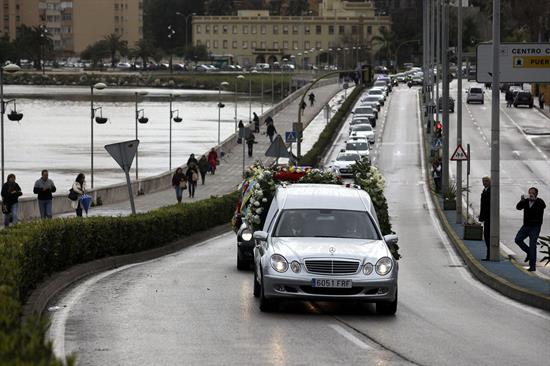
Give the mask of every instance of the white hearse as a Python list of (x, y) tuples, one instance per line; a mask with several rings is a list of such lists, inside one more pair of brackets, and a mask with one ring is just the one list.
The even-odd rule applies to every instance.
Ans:
[(260, 298), (260, 310), (265, 311), (274, 310), (280, 300), (352, 301), (376, 303), (376, 310), (378, 314), (394, 315), (397, 308), (398, 262), (393, 258), (388, 245), (398, 240), (396, 235), (382, 236), (375, 210), (368, 194), (361, 189), (340, 185), (318, 184), (293, 184), (278, 188), (269, 209), (263, 229), (254, 233), (254, 296)]

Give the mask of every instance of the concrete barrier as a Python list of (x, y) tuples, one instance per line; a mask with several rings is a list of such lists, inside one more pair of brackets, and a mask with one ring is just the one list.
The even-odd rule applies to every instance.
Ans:
[[(132, 182), (133, 195), (153, 193), (171, 188), (171, 179), (175, 169), (158, 175), (144, 178), (137, 181)], [(124, 182), (87, 191), (93, 197), (94, 203), (100, 198), (103, 205), (118, 203), (128, 200), (128, 193), (126, 183)], [(19, 200), (19, 209), (18, 216), (21, 221), (27, 221), (40, 217), (38, 205), (38, 201), (36, 197), (24, 197)], [(58, 192), (54, 194), (52, 211), (53, 215), (58, 215), (74, 211), (68, 198), (68, 190), (58, 188)], [(302, 86), (274, 106), (264, 111), (260, 118), (261, 124), (267, 116), (276, 114), (285, 108), (303, 94), (305, 86)], [(218, 145), (214, 146), (218, 153), (228, 151), (234, 148), (237, 144), (236, 134), (233, 134)], [(336, 79), (327, 79), (318, 83), (317, 87), (328, 85), (336, 82)]]

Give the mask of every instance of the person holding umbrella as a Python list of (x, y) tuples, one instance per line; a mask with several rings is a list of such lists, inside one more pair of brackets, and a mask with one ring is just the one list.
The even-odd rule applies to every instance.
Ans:
[[(85, 176), (83, 173), (79, 173), (76, 178), (72, 186), (70, 194), (77, 199), (75, 200), (71, 199), (71, 204), (72, 208), (76, 210), (77, 217), (82, 217), (82, 209), (83, 209), (82, 205), (81, 200), (86, 190)], [(88, 208), (86, 207), (86, 213)]]

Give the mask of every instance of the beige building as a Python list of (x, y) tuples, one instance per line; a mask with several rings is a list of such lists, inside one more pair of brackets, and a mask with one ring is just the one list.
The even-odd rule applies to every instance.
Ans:
[(372, 38), (379, 36), (385, 27), (388, 31), (391, 26), (390, 18), (385, 16), (376, 16), (373, 2), (368, 0), (351, 2), (339, 0), (326, 0), (319, 5), (319, 16), (270, 16), (268, 11), (256, 10), (239, 11), (237, 16), (196, 16), (192, 18), (194, 45), (204, 45), (212, 55), (232, 55), (235, 62), (244, 66), (267, 62), (280, 62), (284, 59), (291, 60), (298, 65), (336, 63), (335, 58), (342, 64), (342, 54), (345, 49), (348, 58), (346, 62), (347, 66), (352, 66), (353, 54), (353, 47), (367, 49), (369, 53), (374, 53), (382, 44)]
[(21, 25), (32, 26), (45, 25), (54, 43), (55, 50), (67, 55), (78, 54), (89, 45), (112, 33), (122, 35), (122, 39), (127, 41), (129, 46), (133, 46), (138, 40), (142, 38), (143, 28), (142, 20), (143, 16), (143, 0), (0, 0), (0, 18), (2, 22), (1, 36), (8, 35), (11, 40), (17, 37), (17, 30)]

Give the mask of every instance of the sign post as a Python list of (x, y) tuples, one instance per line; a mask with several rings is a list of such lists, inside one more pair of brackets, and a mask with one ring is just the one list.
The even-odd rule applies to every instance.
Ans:
[(129, 196), (131, 206), (132, 214), (136, 214), (134, 199), (131, 183), (129, 172), (134, 158), (136, 154), (139, 144), (139, 140), (132, 140), (106, 145), (104, 146), (107, 151), (119, 165), (123, 170), (126, 176), (126, 180)]
[(249, 127), (242, 127), (240, 128), (239, 129), (239, 137), (241, 141), (243, 147), (242, 152), (243, 150), (242, 169), (242, 173), (244, 178), (245, 172), (245, 146), (247, 143), (247, 139), (249, 138), (251, 131)]

